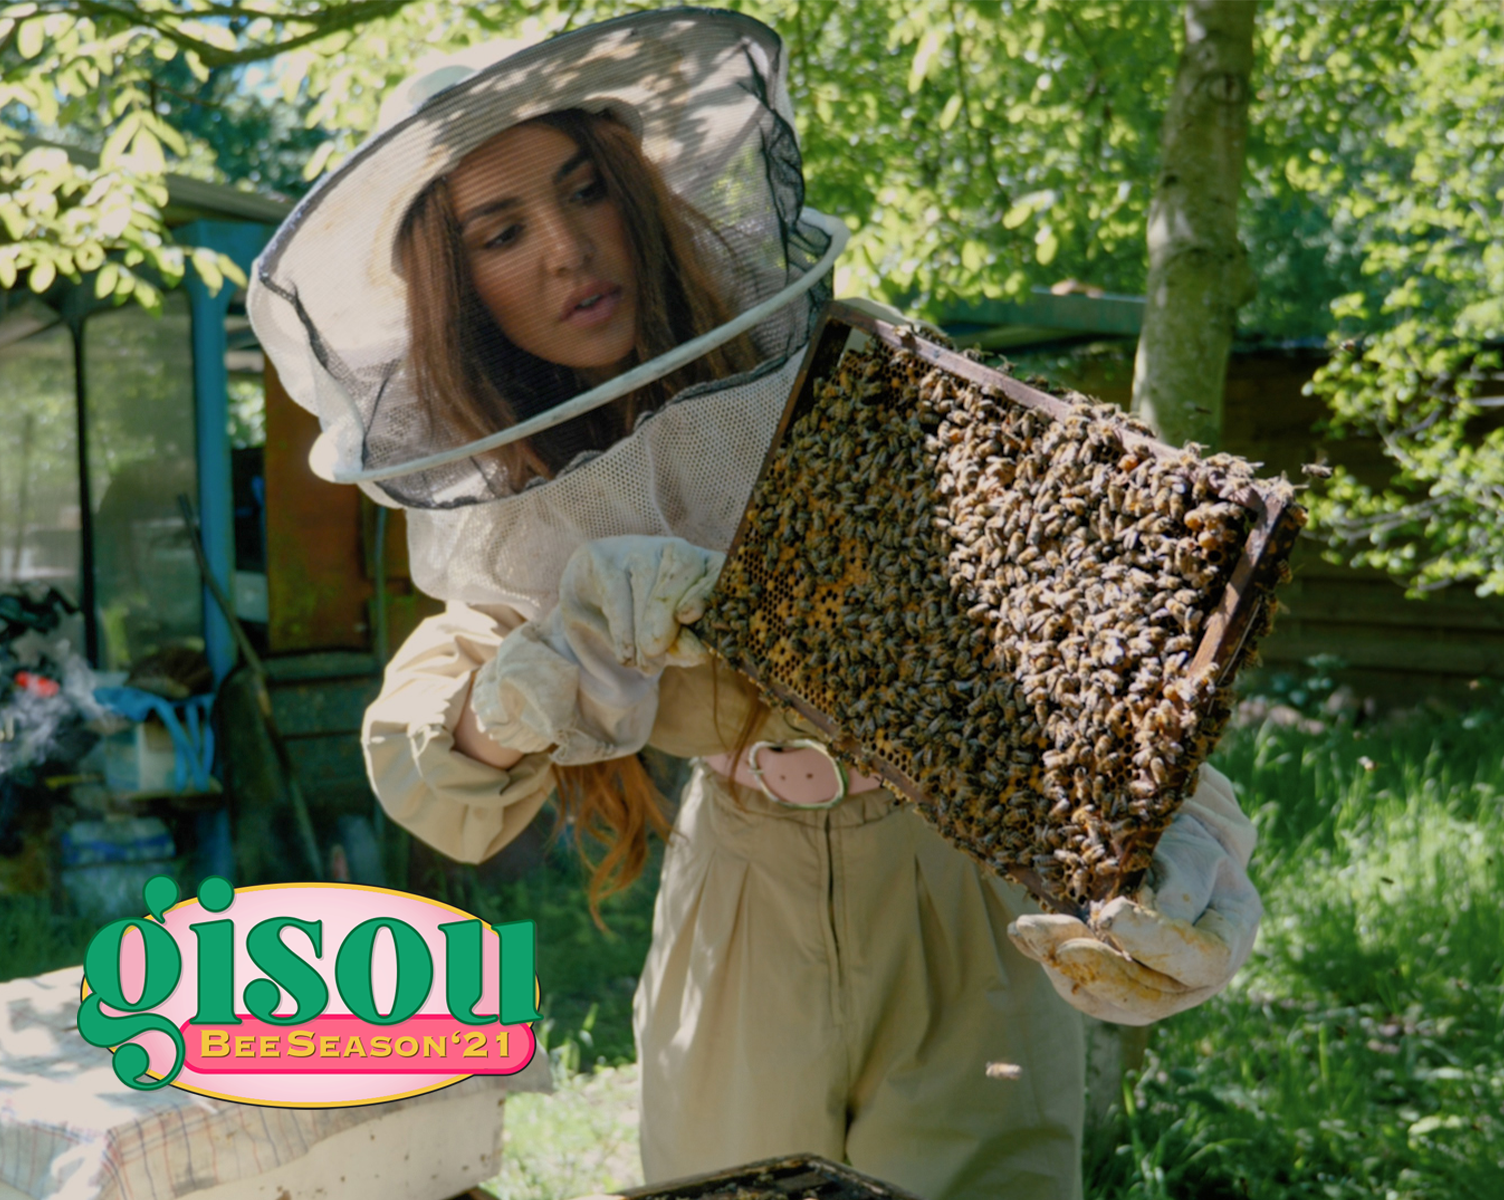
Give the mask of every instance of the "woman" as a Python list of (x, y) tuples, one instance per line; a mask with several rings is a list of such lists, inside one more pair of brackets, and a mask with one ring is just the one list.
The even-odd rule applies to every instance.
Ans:
[[(840, 243), (832, 227), (804, 209), (781, 42), (757, 21), (707, 10), (663, 10), (594, 26), (491, 62), (422, 70), (390, 103), (383, 131), (303, 204), (258, 264), (250, 308), (289, 391), (325, 421), (314, 467), (407, 507), (415, 582), (449, 602), (396, 655), (363, 732), (374, 788), (392, 817), (452, 857), (480, 862), (518, 835), (557, 782), (566, 813), (608, 846), (591, 883), (592, 897), (637, 875), (661, 817), (634, 754), (645, 744), (696, 762), (667, 847), (650, 951), (636, 998), (645, 1175), (653, 1181), (805, 1149), (826, 1154), (928, 1197), (1079, 1195), (1083, 1070), (1079, 1011), (1139, 1024), (1195, 1004), (1222, 987), (1248, 952), (1260, 907), (1244, 871), (1253, 838), (1225, 780), (1211, 771), (1161, 844), (1153, 893), (1115, 903), (1103, 918), (1136, 962), (1104, 946), (1073, 920), (1040, 916), (1018, 888), (982, 873), (867, 778), (841, 783), (823, 752), (789, 746), (815, 734), (766, 711), (740, 679), (713, 666), (692, 634), (787, 397), (822, 291), (813, 285)], [(769, 742), (756, 777), (741, 747)], [(355, 261), (361, 286), (326, 269)], [(988, 1062), (1014, 1065), (1011, 1079), (988, 1078)]]

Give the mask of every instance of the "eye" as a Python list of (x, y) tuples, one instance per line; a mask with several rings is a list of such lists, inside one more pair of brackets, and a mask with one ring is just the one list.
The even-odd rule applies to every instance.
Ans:
[(521, 223), (513, 223), (504, 227), (486, 239), (483, 244), (486, 249), (495, 249), (504, 247), (513, 243), (521, 236), (522, 228)]
[(606, 196), (606, 187), (604, 179), (598, 175), (593, 175), (571, 193), (571, 199), (582, 204), (589, 205), (597, 202)]

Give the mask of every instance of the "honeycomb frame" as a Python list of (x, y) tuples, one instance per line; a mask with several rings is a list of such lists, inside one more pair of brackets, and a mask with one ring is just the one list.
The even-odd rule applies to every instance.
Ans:
[(914, 1194), (817, 1155), (799, 1154), (767, 1159), (735, 1167), (628, 1190), (600, 1200), (920, 1200)]
[[(957, 388), (972, 388), (1058, 424), (1087, 412), (1078, 402), (1043, 392), (989, 366), (836, 301), (829, 303), (815, 331), (729, 554), (711, 609), (739, 600), (749, 614), (745, 638), (716, 637), (714, 611), (701, 628), (706, 643), (752, 680), (772, 703), (795, 711), (820, 731), (837, 755), (880, 779), (899, 796), (914, 802), (941, 833), (980, 861), (1023, 884), (1048, 908), (1086, 916), (1092, 904), (1137, 888), (1161, 831), (1191, 788), (1205, 752), (1186, 755), (1163, 774), (1154, 815), (1114, 826), (1114, 869), (1084, 884), (1079, 877), (1068, 894), (1047, 863), (1043, 872), (1017, 861), (1001, 866), (956, 827), (949, 801), (919, 781), (934, 774), (927, 750), (904, 749), (905, 738), (879, 728), (858, 739), (840, 718), (844, 703), (814, 670), (804, 669), (810, 621), (867, 633), (885, 614), (871, 609), (853, 611), (843, 598), (852, 579), (863, 579), (867, 552), (895, 531), (871, 523), (862, 529), (865, 540), (847, 535), (824, 551), (839, 564), (837, 574), (812, 581), (798, 566), (816, 551), (785, 543), (770, 549), (754, 526), (760, 496), (796, 424), (817, 411), (821, 383), (834, 375), (848, 349), (868, 340), (939, 369)], [(1273, 615), (1272, 587), (1278, 582), (1305, 516), (1284, 480), (1257, 480), (1246, 470), (1217, 498), (1242, 510), (1248, 526), (1235, 561), (1213, 563), (1222, 593), (1200, 624), (1200, 636), (1179, 675), (1193, 690), (1212, 742), (1230, 710), (1230, 686), (1237, 671), (1250, 657)], [(1103, 418), (1123, 448), (1180, 466), (1201, 460), (1155, 439), (1124, 414)], [(912, 633), (912, 602), (925, 585), (917, 573), (904, 597)], [(824, 532), (816, 512), (809, 544)], [(737, 581), (756, 580), (754, 587), (736, 594)], [(746, 653), (747, 642), (760, 643), (757, 653)], [(899, 397), (888, 393), (883, 402), (896, 406)]]

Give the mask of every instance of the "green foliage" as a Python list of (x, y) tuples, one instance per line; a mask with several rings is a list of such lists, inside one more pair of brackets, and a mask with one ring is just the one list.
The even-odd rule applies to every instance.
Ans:
[[(777, 28), (789, 46), (791, 90), (807, 165), (810, 203), (849, 221), (856, 232), (837, 281), (838, 290), (864, 293), (936, 316), (953, 300), (1022, 296), (1031, 287), (1073, 275), (1120, 292), (1143, 290), (1143, 232), (1161, 116), (1174, 64), (1177, 8), (1116, 2), (953, 0), (917, 5), (891, 0), (855, 5), (833, 0), (734, 0), (729, 4)], [(382, 96), (420, 56), (499, 36), (534, 37), (651, 5), (592, 0), (522, 5), (512, 2), (471, 4), (460, 22), (446, 5), (420, 2), (363, 29), (338, 50), (291, 53), (278, 64), (286, 98), (312, 97), (309, 119), (334, 132), (325, 152), (310, 162), (312, 172), (338, 162), (373, 124)]]
[(539, 1041), (562, 1069), (577, 1070), (598, 1064), (619, 1065), (636, 1061), (631, 1021), (632, 999), (650, 939), (661, 852), (660, 844), (642, 875), (631, 887), (601, 902), (604, 931), (592, 920), (585, 897), (588, 876), (568, 835), (551, 842), (542, 865), (519, 881), (494, 888), (483, 887), (473, 870), (461, 868), (457, 894), (444, 898), (490, 922), (532, 920), (537, 923), (538, 974), (543, 995)]
[(200, 79), (192, 74), (181, 56), (164, 66), (155, 78), (158, 104), (189, 145), (188, 158), (169, 162), (174, 173), (198, 176), (210, 181), (250, 187), (262, 193), (297, 199), (307, 190), (304, 166), (325, 138), (321, 130), (306, 127), (306, 102), (284, 103), (278, 95), (253, 86), (252, 67), (216, 67)]
[(610, 1194), (642, 1185), (637, 1123), (637, 1068), (633, 1065), (575, 1074), (556, 1065), (553, 1072), (554, 1092), (509, 1095), (505, 1106), (502, 1157), (499, 1175), (482, 1186), (499, 1200), (571, 1200), (582, 1196)]
[(69, 966), (81, 964), (89, 941), (99, 928), (99, 922), (59, 914), (45, 896), (0, 894), (0, 982), (14, 978), (27, 978)]
[[(1491, 0), (1264, 0), (1250, 119), (1247, 192), (1239, 220), (1260, 290), (1240, 314), (1244, 335), (1333, 338), (1338, 351), (1313, 385), (1330, 404), (1335, 435), (1377, 435), (1394, 466), (1390, 481), (1339, 472), (1312, 502), (1315, 525), (1340, 556), (1401, 574), (1419, 591), (1466, 579), (1490, 593), (1504, 586), (1504, 431), (1479, 423), (1498, 384), (1504, 315), (1504, 243), (1497, 235), (1504, 189), (1496, 138), (1504, 111), (1504, 15)], [(871, 295), (936, 319), (978, 299), (1015, 299), (1069, 277), (1127, 294), (1144, 288), (1144, 222), (1154, 181), (1159, 132), (1181, 36), (1181, 6), (1109, 0), (871, 0), (725, 0), (774, 26), (785, 39), (812, 204), (847, 220), (856, 232), (836, 278), (838, 291)], [(437, 0), (147, 0), (127, 7), (102, 0), (39, 0), (0, 7), (0, 285), (46, 291), (58, 277), (94, 276), (96, 293), (150, 303), (192, 263), (209, 282), (238, 277), (226, 259), (171, 244), (161, 225), (167, 168), (294, 193), (349, 154), (374, 123), (381, 99), (425, 55), (501, 36), (536, 38), (653, 4), (622, 0), (483, 0), (460, 7)], [(25, 149), (16, 130), (99, 150), (99, 166), (85, 167), (50, 148)]]
[[(129, 6), (88, 0), (38, 0), (0, 5), (0, 287), (13, 288), (20, 282), (41, 295), (60, 277), (76, 282), (91, 274), (95, 296), (158, 307), (161, 288), (178, 284), (190, 265), (213, 291), (226, 279), (244, 285), (244, 275), (227, 256), (204, 248), (172, 244), (162, 223), (168, 166), (191, 169), (193, 158), (214, 157), (201, 144), (191, 147), (183, 132), (194, 121), (174, 118), (172, 106), (163, 99), (174, 83), (209, 84), (212, 73), (263, 59), (400, 8), (400, 0), (359, 0), (353, 3), (257, 5), (219, 0), (142, 0)], [(23, 132), (97, 153), (97, 165), (86, 165), (58, 146), (27, 146)]]
[(1504, 592), (1504, 429), (1487, 430), (1478, 418), (1499, 403), (1499, 340), (1504, 337), (1504, 247), (1498, 232), (1504, 189), (1497, 134), (1504, 120), (1504, 15), (1497, 5), (1465, 0), (1448, 4), (1416, 1), (1382, 5), (1316, 6), (1305, 14), (1305, 35), (1286, 37), (1286, 57), (1309, 63), (1310, 83), (1293, 109), (1285, 174), (1292, 190), (1330, 209), (1332, 228), (1360, 250), (1360, 276), (1330, 304), (1340, 345), (1312, 385), (1330, 406), (1333, 433), (1377, 436), (1395, 471), (1386, 484), (1339, 469), (1311, 506), (1313, 518), (1340, 558), (1394, 572), (1420, 592), (1467, 579), (1483, 594)]
[(1226, 994), (1157, 1027), (1148, 1065), (1087, 1155), (1088, 1194), (1100, 1197), (1468, 1197), (1498, 1194), (1504, 1183), (1504, 1076), (1498, 1066), (1504, 1047), (1504, 919), (1497, 902), (1504, 880), (1504, 761), (1498, 749), (1504, 697), (1496, 691), (1476, 710), (1451, 717), (1423, 712), (1367, 731), (1339, 723), (1318, 734), (1270, 725), (1233, 732), (1218, 751), (1217, 763), (1241, 784), (1241, 801), (1260, 826), (1261, 843), (1252, 867), (1267, 908), (1255, 957)]

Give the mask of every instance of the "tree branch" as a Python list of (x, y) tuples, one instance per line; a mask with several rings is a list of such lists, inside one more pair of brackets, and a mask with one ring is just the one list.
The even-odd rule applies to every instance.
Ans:
[[(106, 0), (55, 0), (42, 4), (40, 11), (64, 11), (105, 24), (121, 24), (148, 29), (185, 50), (194, 52), (208, 68), (231, 67), (269, 59), (285, 52), (396, 14), (413, 0), (352, 0), (324, 5), (306, 12), (268, 12), (233, 4), (176, 12), (146, 10), (136, 5), (119, 4)], [(269, 20), (278, 25), (313, 25), (310, 31), (229, 51), (183, 32), (179, 26), (184, 18), (238, 16)]]

